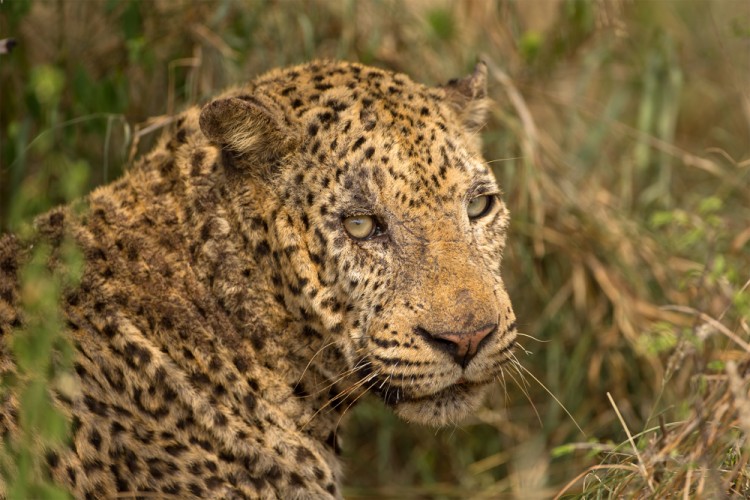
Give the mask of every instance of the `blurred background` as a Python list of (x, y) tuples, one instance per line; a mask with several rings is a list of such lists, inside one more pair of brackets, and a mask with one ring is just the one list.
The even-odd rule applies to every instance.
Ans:
[(49, 207), (69, 201), (122, 174), (132, 158), (148, 150), (162, 131), (163, 117), (202, 102), (227, 85), (243, 82), (269, 69), (319, 58), (348, 59), (406, 73), (417, 81), (435, 85), (469, 73), (479, 57), (489, 63), (492, 113), (483, 133), (486, 159), (491, 162), (513, 216), (503, 271), (523, 335), (518, 356), (524, 370), (509, 369), (482, 411), (461, 425), (437, 431), (404, 424), (373, 399), (352, 410), (343, 430), (347, 497), (438, 498), (679, 496), (750, 496), (750, 366), (750, 68), (750, 3), (745, 0), (691, 1), (583, 0), (307, 0), (246, 1), (0, 0), (0, 37), (18, 41), (13, 53), (0, 55), (0, 231), (14, 229)]

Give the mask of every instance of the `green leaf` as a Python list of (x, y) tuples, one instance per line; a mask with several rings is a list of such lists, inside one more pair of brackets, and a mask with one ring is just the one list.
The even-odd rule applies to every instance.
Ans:
[(445, 40), (449, 40), (453, 38), (455, 34), (455, 23), (451, 12), (445, 9), (434, 9), (427, 13), (427, 20), (435, 35), (440, 39)]
[(48, 65), (41, 65), (32, 69), (31, 76), (31, 87), (36, 98), (44, 107), (55, 107), (60, 98), (65, 82), (65, 75), (62, 70), (54, 66)]
[(701, 200), (698, 207), (698, 213), (705, 215), (715, 213), (723, 208), (723, 203), (721, 199), (715, 196), (711, 196)]

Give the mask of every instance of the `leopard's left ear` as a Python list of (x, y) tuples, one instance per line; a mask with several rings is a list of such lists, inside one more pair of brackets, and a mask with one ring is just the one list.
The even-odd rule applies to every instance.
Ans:
[(295, 137), (284, 119), (283, 112), (270, 100), (250, 95), (242, 95), (235, 97), (219, 98), (205, 105), (201, 112), (199, 122), (201, 130), (208, 139), (242, 158), (262, 160), (261, 164), (270, 163), (283, 157), (295, 144)]
[(487, 96), (487, 64), (480, 60), (476, 65), (473, 73), (464, 78), (451, 80), (445, 85), (441, 87), (445, 92), (449, 102), (463, 122), (465, 127), (472, 132), (476, 132), (484, 126), (489, 105), (489, 100)]

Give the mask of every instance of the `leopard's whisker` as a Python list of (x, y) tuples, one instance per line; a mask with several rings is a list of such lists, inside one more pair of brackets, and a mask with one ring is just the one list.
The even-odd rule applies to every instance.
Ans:
[[(323, 392), (328, 390), (336, 384), (348, 377), (354, 374), (361, 369), (366, 367), (372, 365), (371, 361), (364, 358), (353, 367), (341, 373), (333, 379), (328, 379), (327, 381), (328, 383), (319, 389), (317, 388), (313, 388), (314, 392), (311, 393), (311, 396), (315, 396), (319, 395)], [(366, 362), (363, 364), (359, 364), (363, 361)]]
[(305, 429), (307, 425), (315, 419), (315, 417), (323, 411), (331, 406), (335, 400), (339, 399), (343, 396), (345, 396), (358, 389), (367, 383), (373, 377), (377, 376), (377, 373), (374, 373), (364, 379), (360, 380), (351, 386), (341, 391), (333, 397), (327, 400), (325, 404), (320, 407), (299, 429)]
[(516, 157), (499, 158), (491, 160), (484, 161), (483, 163), (487, 165), (494, 163), (502, 162), (506, 162), (510, 161), (519, 160), (525, 158), (522, 156), (514, 156)]
[(307, 371), (317, 356), (321, 353), (327, 348), (331, 346), (335, 345), (335, 340), (324, 345), (316, 351), (314, 355), (312, 356), (303, 370), (295, 386), (299, 385)]
[(521, 391), (524, 396), (531, 406), (533, 410), (540, 425), (544, 425), (543, 424), (541, 417), (527, 389), (527, 383), (521, 371), (517, 367), (514, 362), (512, 365), (515, 369), (523, 383), (520, 383), (518, 379), (517, 379), (510, 370), (508, 373), (509, 377), (514, 381)]
[(514, 365), (518, 371), (522, 370), (541, 386), (555, 401), (568, 416), (580, 432), (586, 437), (586, 434), (572, 415), (562, 402), (532, 373), (527, 369), (516, 361)]
[[(529, 334), (518, 332), (516, 332), (516, 335), (528, 338), (537, 342), (542, 343), (549, 343), (553, 341), (549, 339), (546, 340), (537, 338)], [(530, 352), (526, 351), (519, 343), (519, 347), (523, 350), (528, 354)]]
[(342, 413), (337, 422), (335, 428), (335, 430), (337, 430), (344, 416), (348, 411), (357, 401), (368, 393), (370, 389), (370, 387), (366, 387), (365, 390), (360, 393), (345, 409)]
[(521, 370), (522, 366), (520, 362), (517, 358), (514, 353), (510, 352), (508, 360), (509, 359), (512, 367), (516, 370), (523, 383), (523, 387), (526, 389), (530, 388), (530, 385), (524, 374)]

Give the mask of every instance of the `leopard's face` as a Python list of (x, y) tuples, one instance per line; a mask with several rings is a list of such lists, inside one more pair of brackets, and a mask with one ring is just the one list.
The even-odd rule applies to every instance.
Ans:
[[(415, 157), (406, 168), (383, 169), (361, 157), (350, 162), (351, 168), (334, 188), (336, 199), (327, 217), (320, 217), (319, 204), (314, 203), (307, 215), (325, 226), (335, 271), (338, 302), (352, 311), (344, 315), (346, 328), (342, 340), (351, 367), (356, 369), (364, 383), (404, 418), (425, 423), (444, 424), (455, 421), (476, 408), (486, 387), (497, 378), (504, 363), (508, 360), (514, 341), (514, 316), (500, 274), (500, 263), (509, 216), (495, 181), (481, 159), (455, 141), (455, 150), (446, 157), (442, 176), (440, 164), (431, 166)], [(441, 151), (450, 151), (447, 143), (437, 139), (429, 147), (432, 158), (441, 158)], [(397, 164), (410, 163), (406, 155), (399, 160), (399, 147), (395, 143), (390, 153)], [(374, 139), (385, 142), (394, 137), (385, 128)], [(450, 132), (443, 138), (459, 136)], [(332, 200), (323, 198), (322, 205)]]
[[(496, 181), (478, 150), (473, 107), (483, 106), (483, 69), (452, 87), (426, 88), (398, 75), (348, 65), (308, 77), (318, 87), (317, 97), (285, 111), (297, 133), (293, 146), (286, 150), (273, 181), (278, 200), (274, 221), (276, 251), (282, 256), (283, 291), (288, 309), (321, 326), (345, 354), (346, 366), (341, 371), (355, 374), (359, 384), (378, 395), (404, 419), (435, 425), (453, 423), (477, 408), (487, 387), (498, 379), (515, 343), (515, 317), (499, 271), (509, 218)], [(283, 94), (289, 103), (298, 104), (301, 85), (278, 85), (277, 103)], [(465, 109), (456, 108), (457, 98)]]

